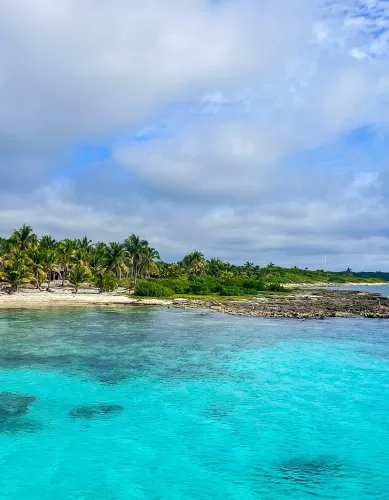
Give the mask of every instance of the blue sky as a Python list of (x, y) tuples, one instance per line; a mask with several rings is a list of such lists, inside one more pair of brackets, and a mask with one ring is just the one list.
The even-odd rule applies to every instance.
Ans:
[(389, 177), (388, 173), (389, 133), (389, 2), (385, 0), (221, 0), (215, 3), (208, 0), (110, 0), (29, 0), (13, 0), (0, 4), (0, 235), (5, 235), (26, 221), (40, 234), (50, 233), (59, 238), (88, 235), (95, 240), (121, 240), (134, 231), (150, 241), (168, 261), (195, 249), (236, 262), (275, 263), (322, 268), (325, 254), (330, 268), (389, 269)]

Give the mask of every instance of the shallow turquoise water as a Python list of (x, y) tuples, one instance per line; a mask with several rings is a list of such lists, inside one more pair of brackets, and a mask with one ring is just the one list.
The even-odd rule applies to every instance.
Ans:
[[(378, 293), (385, 297), (389, 297), (389, 286), (385, 285), (384, 286), (380, 285), (378, 286), (370, 285), (366, 286), (356, 285), (348, 285), (350, 286), (332, 287), (328, 288), (331, 289), (339, 291), (360, 291), (372, 293)], [(324, 287), (327, 288), (329, 287)]]
[[(26, 415), (0, 420), (0, 500), (201, 499), (308, 499), (314, 496), (325, 499), (389, 499), (389, 322), (384, 320), (342, 319), (299, 321), (233, 317), (215, 313), (161, 309), (103, 310), (72, 310), (34, 312), (0, 311), (0, 390), (37, 396)], [(79, 408), (98, 403), (121, 405), (124, 411), (110, 414), (81, 413)]]

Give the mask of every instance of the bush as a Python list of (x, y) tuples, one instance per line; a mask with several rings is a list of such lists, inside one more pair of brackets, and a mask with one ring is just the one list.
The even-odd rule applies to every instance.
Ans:
[(164, 298), (168, 298), (174, 295), (174, 291), (169, 288), (158, 283), (151, 281), (141, 280), (143, 281), (139, 281), (135, 288), (134, 294), (137, 296), (148, 297)]
[(286, 292), (287, 290), (281, 285), (277, 283), (273, 283), (268, 285), (268, 291), (273, 292)]
[(179, 294), (186, 294), (190, 293), (190, 283), (188, 279), (184, 278), (173, 278), (169, 279), (159, 279), (158, 282), (159, 284), (172, 290), (174, 293)]
[(117, 279), (112, 273), (108, 272), (97, 272), (93, 278), (93, 282), (98, 289), (99, 289), (100, 293), (105, 292), (111, 292), (117, 289), (119, 284)]
[(268, 290), (268, 287), (261, 281), (252, 279), (230, 278), (218, 278), (211, 276), (201, 276), (203, 277), (179, 278), (172, 278), (152, 280), (142, 280), (138, 283), (143, 287), (136, 286), (134, 295), (154, 297), (169, 297), (174, 294), (181, 295), (210, 295), (217, 294), (223, 296), (251, 296), (256, 295), (260, 292)]

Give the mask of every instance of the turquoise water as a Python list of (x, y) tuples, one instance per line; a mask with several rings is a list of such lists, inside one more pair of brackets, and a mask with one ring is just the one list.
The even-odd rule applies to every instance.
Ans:
[(0, 311), (0, 391), (28, 394), (37, 398), (23, 415), (0, 419), (0, 500), (243, 499), (389, 499), (389, 322), (384, 320), (340, 319), (301, 321), (234, 317), (211, 312), (187, 311), (151, 309), (19, 311)]
[(385, 297), (389, 297), (389, 286), (384, 285), (384, 286), (378, 285), (380, 286), (368, 285), (370, 286), (351, 285), (350, 286), (332, 287), (328, 288), (331, 289), (341, 291), (348, 291), (346, 290), (355, 291), (360, 291), (372, 293), (378, 293)]

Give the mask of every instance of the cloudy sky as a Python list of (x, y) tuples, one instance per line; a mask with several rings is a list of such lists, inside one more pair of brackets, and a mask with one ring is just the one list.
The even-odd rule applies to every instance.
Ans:
[(4, 236), (26, 221), (40, 234), (50, 233), (59, 238), (88, 235), (95, 240), (115, 241), (135, 232), (150, 241), (167, 261), (175, 259), (194, 249), (238, 263), (250, 260), (262, 265), (272, 261), (280, 265), (324, 267), (324, 255), (332, 269), (389, 270), (389, 2), (385, 0), (28, 0), (5, 0), (0, 3), (0, 235)]

